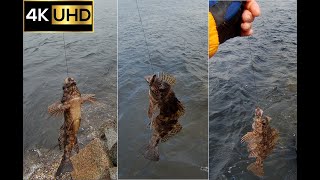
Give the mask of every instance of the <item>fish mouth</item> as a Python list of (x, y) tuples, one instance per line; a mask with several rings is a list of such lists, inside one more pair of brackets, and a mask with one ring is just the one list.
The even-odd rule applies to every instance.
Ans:
[(68, 78), (65, 78), (64, 83), (65, 84), (70, 86), (71, 85), (76, 85), (76, 80), (75, 82), (74, 78), (70, 77), (66, 77)]
[(144, 76), (144, 79), (147, 81), (149, 85), (151, 84), (153, 83), (151, 83), (153, 79), (154, 81), (154, 79), (156, 75), (157, 74), (152, 74), (154, 75), (150, 75)]
[(150, 75), (148, 76), (144, 76), (144, 78), (146, 81), (146, 82), (150, 83)]
[(255, 109), (255, 115), (259, 117), (262, 117), (263, 113), (263, 110), (258, 107)]

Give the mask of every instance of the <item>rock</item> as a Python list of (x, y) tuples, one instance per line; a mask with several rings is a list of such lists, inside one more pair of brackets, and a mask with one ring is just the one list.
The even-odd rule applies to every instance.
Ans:
[(108, 120), (101, 126), (100, 133), (101, 133), (100, 137), (105, 143), (105, 145), (111, 160), (112, 160), (114, 166), (117, 166), (117, 126), (116, 121), (112, 120)]
[(105, 120), (103, 124), (99, 127), (101, 128), (99, 128), (102, 133), (104, 133), (105, 129), (108, 128), (115, 129), (113, 130), (117, 131), (117, 121), (114, 119), (108, 119), (106, 120)]
[(57, 179), (54, 180), (72, 180), (72, 177), (70, 172), (66, 172), (66, 173), (61, 175), (55, 178)]
[(89, 144), (79, 151), (79, 153), (71, 157), (71, 161), (73, 165), (74, 170), (71, 173), (72, 178), (78, 180), (95, 180), (110, 179), (110, 177), (108, 169), (113, 167), (112, 161), (111, 161), (107, 152), (104, 148), (104, 144), (99, 138), (95, 138), (97, 139), (92, 140)]
[(117, 166), (117, 142), (116, 142), (109, 151), (110, 158), (114, 166)]
[(100, 138), (104, 140), (106, 143), (109, 151), (117, 141), (117, 126), (116, 121), (112, 120), (108, 120), (102, 125), (100, 131), (101, 133)]
[(112, 180), (116, 180), (117, 178), (117, 167), (112, 167), (114, 168), (110, 168), (109, 171), (110, 177)]
[[(28, 180), (30, 179), (35, 180), (42, 179), (51, 180), (55, 180), (55, 179), (54, 175), (59, 165), (61, 160), (61, 155), (60, 157), (59, 151), (44, 149), (38, 149), (37, 151), (31, 150), (30, 151), (25, 153), (24, 156), (24, 172), (23, 179)], [(61, 178), (61, 180), (66, 180), (71, 179), (71, 175), (70, 178), (66, 176)], [(37, 156), (40, 154), (41, 152), (41, 156)]]
[(106, 127), (104, 131), (105, 137), (107, 144), (108, 150), (112, 150), (111, 149), (113, 146), (117, 141), (117, 133), (114, 128), (110, 127)]

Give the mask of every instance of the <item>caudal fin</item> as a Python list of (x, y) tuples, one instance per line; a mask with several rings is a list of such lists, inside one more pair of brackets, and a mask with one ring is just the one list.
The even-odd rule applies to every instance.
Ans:
[(146, 145), (144, 150), (143, 152), (143, 156), (147, 159), (151, 160), (152, 161), (159, 161), (160, 157), (159, 159), (159, 150), (158, 146), (154, 146), (150, 144), (149, 144), (147, 145)]
[(65, 174), (64, 173), (73, 171), (73, 166), (70, 160), (62, 160), (59, 167), (58, 168), (56, 172), (55, 177), (60, 176), (61, 174)]
[(249, 170), (255, 174), (255, 175), (260, 177), (264, 176), (263, 165), (261, 164), (262, 165), (257, 164), (254, 162), (255, 163), (251, 163), (247, 168)]

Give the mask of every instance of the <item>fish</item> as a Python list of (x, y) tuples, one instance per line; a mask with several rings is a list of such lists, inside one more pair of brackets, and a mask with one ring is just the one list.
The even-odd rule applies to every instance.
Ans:
[(250, 164), (247, 168), (248, 170), (252, 172), (256, 175), (260, 177), (264, 176), (263, 163), (267, 156), (271, 154), (277, 143), (279, 138), (279, 131), (276, 129), (271, 127), (270, 125), (271, 117), (263, 115), (263, 111), (261, 108), (257, 107), (255, 110), (255, 114), (254, 121), (252, 125), (252, 127), (253, 131), (249, 132), (246, 133), (241, 139), (241, 143), (247, 142), (247, 147), (249, 154), (249, 158), (256, 158), (256, 161)]
[(60, 129), (58, 141), (59, 143), (59, 149), (64, 151), (63, 157), (57, 170), (55, 174), (55, 177), (59, 176), (64, 173), (73, 171), (73, 166), (70, 160), (70, 157), (73, 149), (77, 153), (79, 153), (79, 148), (77, 136), (79, 129), (81, 121), (81, 107), (83, 103), (88, 102), (94, 103), (96, 101), (95, 94), (81, 94), (78, 88), (75, 80), (71, 77), (67, 77), (64, 81), (63, 86), (63, 95), (60, 101), (55, 102), (48, 107), (48, 113), (52, 116), (58, 116), (63, 114), (64, 118), (64, 122)]
[(150, 126), (153, 130), (151, 138), (143, 153), (145, 158), (154, 161), (159, 161), (160, 157), (159, 152), (159, 143), (165, 142), (172, 137), (181, 131), (182, 127), (178, 120), (182, 116), (185, 114), (185, 109), (183, 105), (177, 98), (172, 88), (176, 84), (176, 79), (171, 75), (167, 73), (161, 72), (161, 73), (145, 76), (145, 80), (146, 80), (149, 86), (149, 95), (148, 93), (149, 100), (148, 117), (150, 120)]

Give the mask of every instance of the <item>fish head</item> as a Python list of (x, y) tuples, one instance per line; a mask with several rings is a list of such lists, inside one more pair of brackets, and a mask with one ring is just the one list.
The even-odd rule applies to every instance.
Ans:
[(149, 86), (149, 91), (152, 98), (156, 100), (160, 100), (162, 98), (160, 97), (165, 97), (167, 95), (171, 88), (170, 84), (162, 80), (155, 74), (152, 75), (146, 76), (145, 75), (145, 80), (148, 82)]
[(263, 110), (261, 108), (257, 107), (255, 110), (255, 116), (253, 126), (255, 130), (259, 133), (263, 133), (264, 129), (268, 127), (269, 123), (269, 121), (267, 117), (268, 116), (263, 116)]
[(79, 91), (75, 81), (74, 78), (68, 77), (66, 78), (65, 79), (63, 85), (63, 96), (61, 102), (63, 103), (71, 99), (78, 97), (82, 96), (81, 95), (80, 91)]
[(72, 84), (77, 82), (73, 79), (75, 78), (69, 77), (67, 77), (66, 79), (65, 77), (64, 84), (68, 85), (66, 84)]
[(63, 86), (63, 90), (66, 90), (70, 88), (68, 87), (76, 86), (76, 80), (75, 82), (74, 78), (70, 77), (66, 77), (68, 78), (65, 78)]
[(156, 100), (160, 99), (159, 98), (159, 91), (156, 84), (158, 84), (157, 78), (156, 74), (152, 74), (154, 75), (149, 75), (144, 77), (144, 78), (148, 84), (149, 86), (149, 94), (151, 97), (149, 98)]
[(160, 94), (161, 82), (157, 76), (156, 74), (152, 74), (154, 75), (145, 76), (145, 80), (146, 80), (149, 86), (149, 95), (151, 95), (153, 99), (158, 101), (159, 100), (161, 95)]
[(262, 117), (258, 118), (257, 119), (254, 124), (255, 128), (254, 129), (259, 133), (261, 133), (266, 132), (266, 131), (269, 127), (270, 120), (271, 118), (267, 116)]

